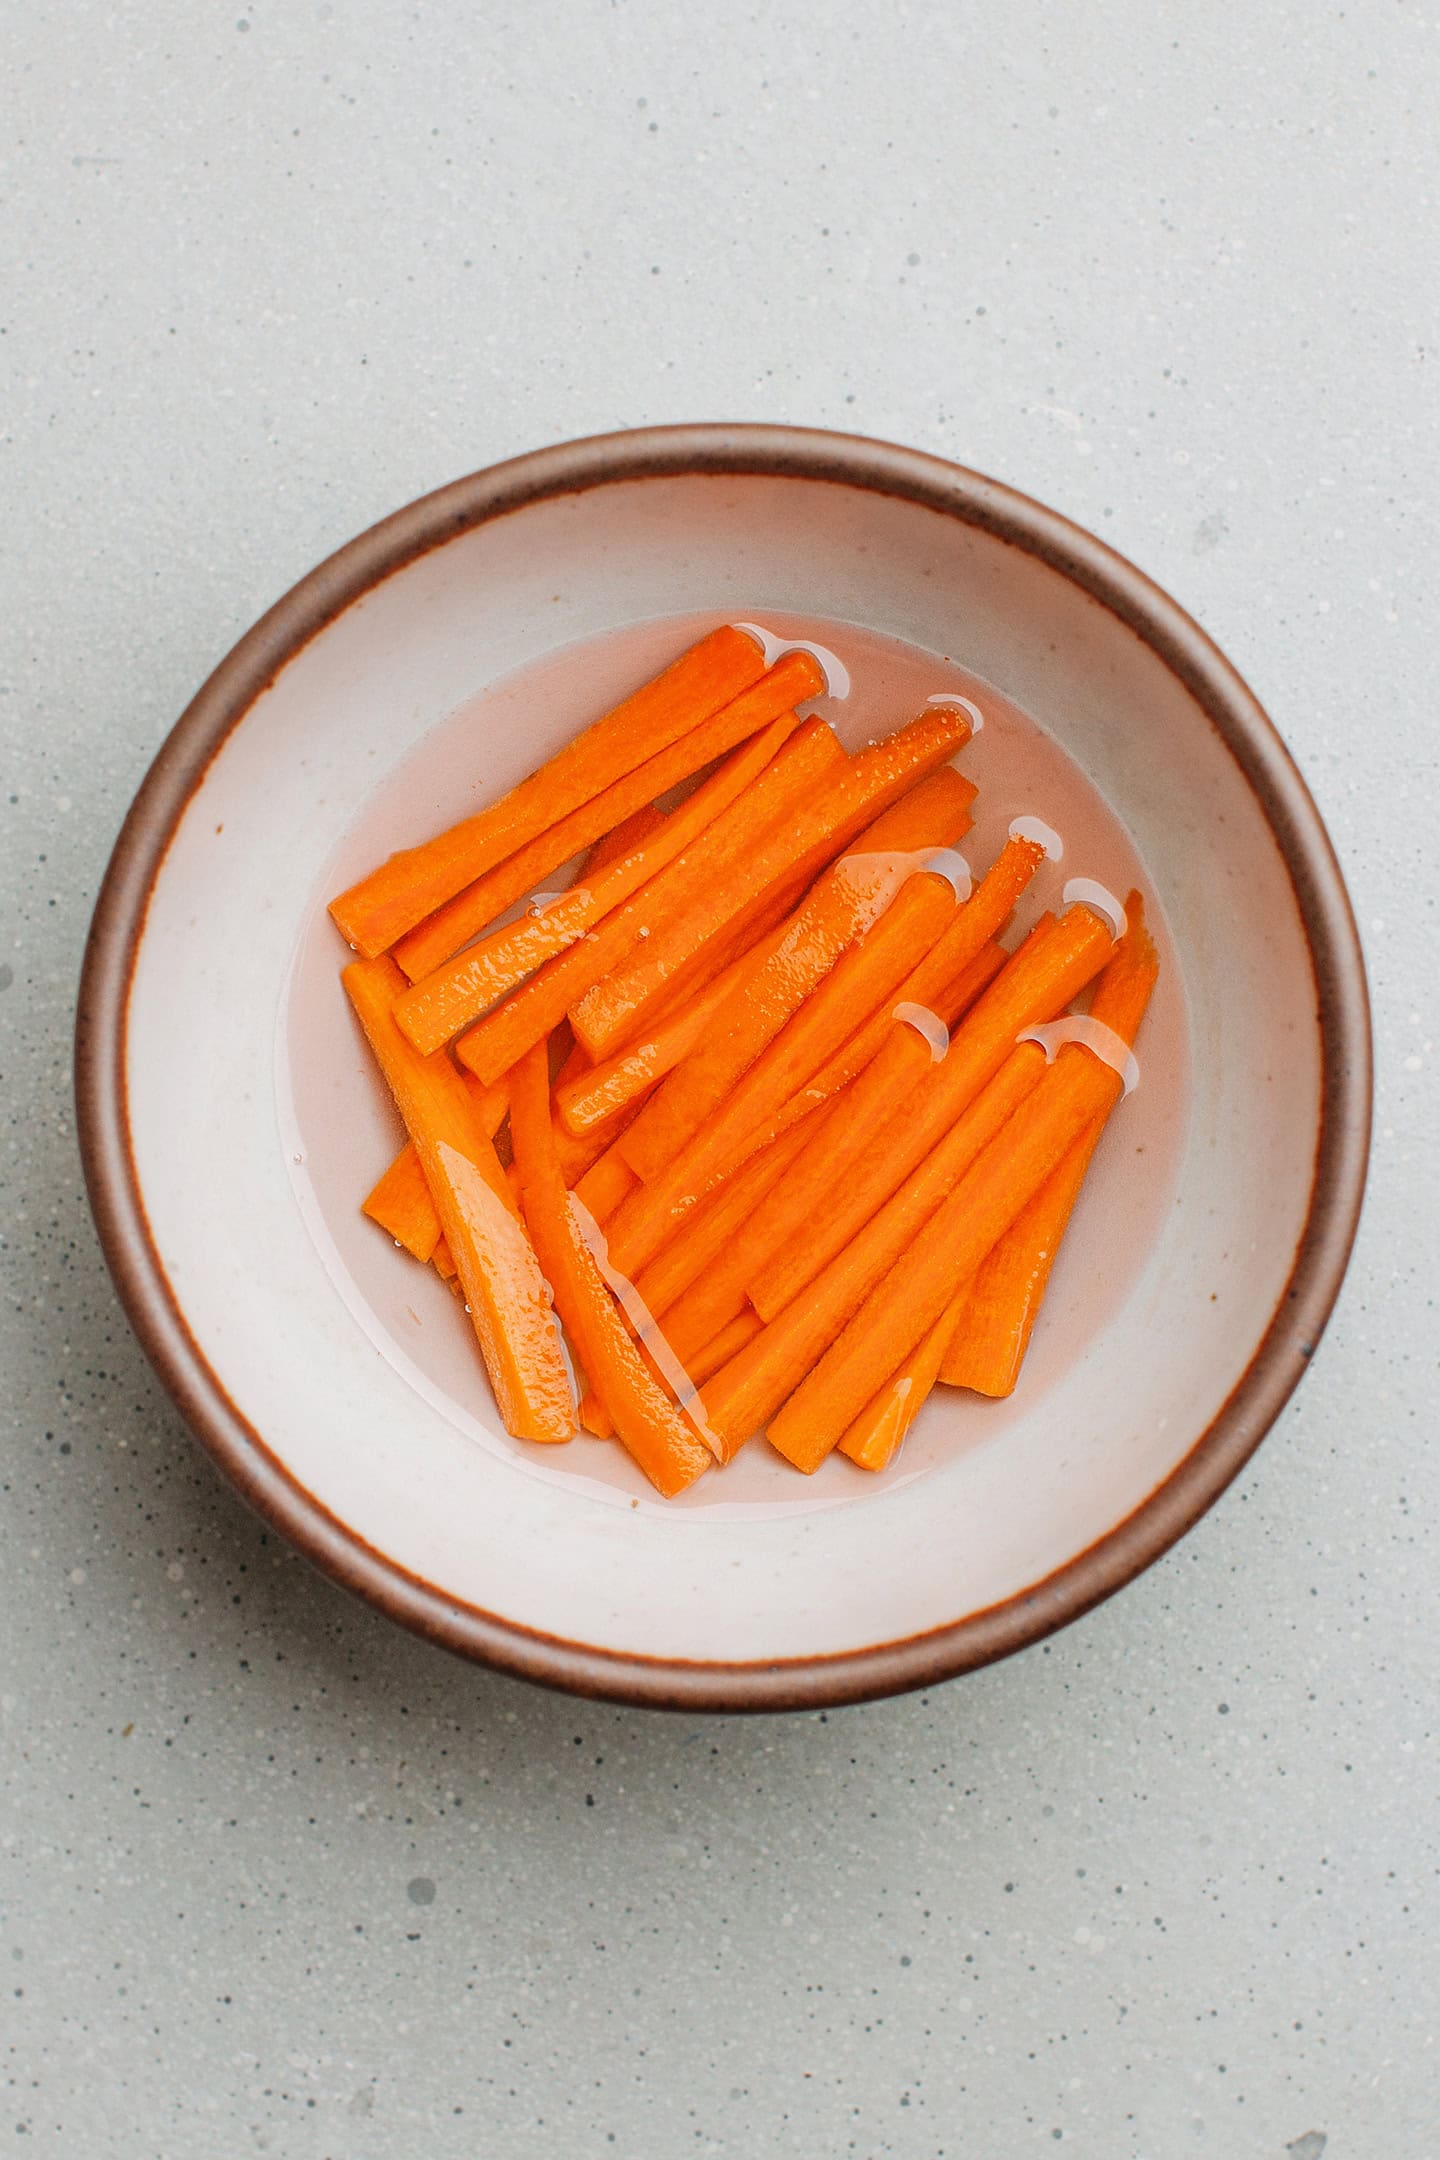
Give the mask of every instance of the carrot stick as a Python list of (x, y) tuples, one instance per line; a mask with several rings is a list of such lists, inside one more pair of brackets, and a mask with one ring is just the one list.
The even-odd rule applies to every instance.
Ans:
[[(570, 859), (602, 822), (614, 816), (620, 804), (646, 792), (659, 793), (651, 778), (662, 778), (695, 737), (715, 732), (714, 721), (612, 786), (462, 890), (422, 920), (390, 949), (412, 984), (432, 973), (542, 880)], [(665, 817), (648, 798), (589, 846), (572, 882), (578, 884), (643, 843), (661, 828)]]
[[(652, 1312), (664, 1313), (704, 1270), (705, 1278), (694, 1290), (695, 1303), (720, 1326), (722, 1317), (742, 1309), (753, 1261), (750, 1242), (757, 1208), (816, 1129), (826, 1107), (824, 1100), (786, 1105), (796, 1118), (761, 1136), (755, 1151), (725, 1177), (696, 1208), (686, 1215), (652, 1260), (641, 1269), (637, 1282)], [(617, 1145), (612, 1145), (593, 1171), (582, 1176), (576, 1189), (600, 1221), (608, 1223), (638, 1181), (625, 1163)], [(992, 941), (970, 965), (958, 991), (959, 1010), (964, 1011), (996, 975), (1009, 956)]]
[(555, 1064), (563, 1031), (558, 1031), (549, 1038), (549, 1054), (555, 1069), (551, 1083), (552, 1089), (588, 1070), (590, 1062), (583, 1046), (571, 1039), (568, 1050)]
[(413, 1143), (407, 1141), (362, 1203), (362, 1211), (384, 1229), (393, 1240), (423, 1264), (429, 1262), (442, 1235), (440, 1221)]
[(488, 1137), (493, 1139), (509, 1115), (509, 1091), (508, 1076), (502, 1076), (490, 1084), (481, 1083), (472, 1075), (463, 1073), (462, 1078)]
[(1104, 1124), (1098, 1119), (1075, 1143), (979, 1268), (957, 1313), (936, 1377), (948, 1385), (967, 1388), (994, 1398), (1008, 1397), (1015, 1387), (1058, 1249)]
[(693, 1358), (750, 1307), (743, 1285), (736, 1285), (733, 1271), (725, 1268), (723, 1253), (716, 1265), (693, 1281), (662, 1316), (666, 1337), (675, 1354), (688, 1369)]
[(573, 1189), (599, 1222), (606, 1224), (637, 1181), (617, 1152), (612, 1148), (584, 1172)]
[(679, 1153), (851, 945), (875, 925), (918, 864), (915, 853), (949, 846), (969, 828), (970, 788), (948, 764), (927, 775), (878, 817), (815, 883), (774, 947), (737, 987), (731, 1003), (627, 1132), (623, 1153), (643, 1178), (652, 1179)]
[[(461, 890), (731, 703), (765, 673), (765, 661), (755, 639), (726, 625), (707, 635), (672, 665), (583, 732), (496, 803), (419, 846), (394, 855), (330, 904), (333, 918), (353, 948), (372, 958)], [(606, 824), (616, 822), (612, 805), (606, 807)], [(582, 842), (570, 840), (567, 854)]]
[[(759, 809), (782, 784), (778, 774), (765, 785), (765, 768), (774, 761), (783, 774), (791, 768), (775, 754), (799, 722), (793, 711), (784, 711), (737, 749), (645, 842), (542, 907), (486, 935), (442, 968), (412, 986), (397, 1004), (397, 1021), (421, 1051), (436, 1049), (550, 958), (568, 948), (684, 852), (742, 795)], [(759, 690), (747, 694), (747, 703), (759, 698)]]
[(723, 1257), (764, 1196), (807, 1142), (820, 1113), (818, 1109), (750, 1158), (699, 1205), (636, 1278), (637, 1289), (651, 1311), (664, 1316), (692, 1284), (723, 1264)]
[[(885, 1049), (836, 1100), (824, 1130), (745, 1231), (743, 1248), (751, 1257), (750, 1295), (764, 1317), (771, 1318), (873, 1212), (906, 1173), (894, 1165), (898, 1154), (910, 1168), (999, 1064), (1017, 1028), (1060, 1010), (1102, 963), (1104, 928), (1088, 909), (1056, 953), (1051, 947), (1008, 965), (967, 1021), (962, 1048), (945, 1063), (939, 1092), (930, 1091), (928, 1123), (908, 1129), (898, 1112), (913, 1090), (932, 1077), (934, 1057), (929, 1042), (891, 1016)], [(766, 1059), (740, 1084), (725, 1107), (674, 1165), (631, 1195), (611, 1225), (619, 1264), (635, 1268), (719, 1174), (773, 1128), (779, 1080), (769, 1081)], [(771, 1049), (776, 1060), (787, 1056), (789, 1037), (829, 1044), (844, 1017), (841, 976), (848, 963), (864, 964), (857, 947)], [(786, 1115), (808, 1105), (822, 1084), (793, 1091)], [(796, 1049), (782, 1077), (793, 1080), (811, 1060)], [(868, 943), (879, 944), (891, 918), (885, 918)], [(757, 1130), (751, 1123), (758, 1108), (768, 1114)], [(886, 1145), (869, 1150), (878, 1129)], [(963, 975), (951, 993), (970, 987)], [(897, 918), (906, 894), (889, 913)]]
[(457, 1279), (458, 1271), (447, 1242), (442, 1233), (430, 1256), (430, 1262), (445, 1282), (450, 1283)]
[[(440, 1221), (413, 1143), (408, 1140), (362, 1204), (362, 1211), (387, 1230), (393, 1239), (423, 1263), (430, 1260), (441, 1234)], [(493, 1139), (508, 1114), (508, 1089), (503, 1081), (487, 1089), (468, 1073), (463, 1077), (487, 1137)]]
[[(854, 1033), (809, 1081), (797, 1089), (745, 1140), (745, 1150), (752, 1152), (765, 1148), (814, 1112), (822, 1110), (867, 1067), (887, 1037), (895, 1032), (894, 1008), (898, 1000), (893, 995), (870, 1021)], [(996, 940), (989, 941), (944, 992), (925, 1002), (951, 1027), (970, 1009), (1012, 957)]]
[(552, 1441), (569, 1440), (574, 1428), (574, 1400), (536, 1256), (519, 1220), (505, 1177), (464, 1082), (444, 1052), (422, 1058), (404, 1038), (393, 1020), (393, 1006), (405, 980), (391, 959), (355, 961), (343, 971), (343, 983), (417, 1150), (462, 1286), (503, 1422), (516, 1437)]
[(518, 1065), (513, 1081), (511, 1119), (526, 1222), (561, 1316), (592, 1386), (634, 1460), (665, 1497), (675, 1496), (711, 1466), (712, 1456), (696, 1429), (651, 1375), (627, 1330), (577, 1221), (554, 1154), (546, 1045), (534, 1044)]
[[(754, 1232), (767, 1257), (754, 1269), (749, 1286), (752, 1301), (767, 1319), (787, 1305), (900, 1185), (1005, 1061), (1020, 1030), (1058, 1015), (1098, 972), (1111, 948), (1110, 929), (1090, 908), (1072, 908), (1062, 920), (1040, 923), (958, 1029), (943, 1060), (936, 1066), (929, 1045), (909, 1026), (896, 1027), (890, 1044), (837, 1103), (802, 1161), (798, 1161)], [(798, 1251), (794, 1235), (802, 1223), (808, 1227)]]
[(643, 1035), (556, 1090), (556, 1107), (564, 1125), (579, 1137), (652, 1089), (702, 1041), (715, 1016), (737, 986), (752, 970), (749, 955), (741, 955), (699, 992)]
[[(1106, 1118), (1123, 1091), (1121, 1077), (1080, 1044), (1065, 1045), (997, 1137), (983, 1149), (908, 1246), (870, 1290), (824, 1355), (767, 1423), (769, 1440), (803, 1470), (815, 1470), (888, 1375), (935, 1323), (961, 1284), (973, 1274), (1089, 1126)], [(1129, 926), (1097, 990), (1096, 1005), (1108, 1025), (1127, 1041), (1132, 1041), (1154, 985), (1157, 963), (1137, 893), (1128, 899)], [(726, 1369), (732, 1371), (766, 1341), (767, 1329)], [(1013, 1054), (1023, 1057), (1033, 1046), (1026, 1043)], [(706, 1398), (713, 1427), (716, 1406)]]
[[(728, 845), (735, 830), (748, 828), (755, 813), (751, 798), (738, 795), (691, 846), (603, 920), (577, 944), (547, 962), (515, 994), (461, 1038), (456, 1049), (462, 1063), (486, 1080), (509, 1068), (530, 1044), (559, 1024), (569, 1006), (628, 952), (640, 933), (663, 916), (677, 880), (708, 875), (707, 865)], [(744, 759), (761, 806), (774, 810), (795, 790), (813, 789), (823, 771), (844, 756), (828, 727), (818, 719), (804, 722), (773, 758), (783, 720), (734, 753), (721, 772), (733, 773)], [(717, 773), (668, 821), (672, 824), (715, 783)]]
[(785, 1307), (713, 1380), (706, 1392), (707, 1416), (727, 1461), (752, 1432), (772, 1416), (898, 1258), (1039, 1081), (1044, 1069), (1044, 1053), (1034, 1043), (1019, 1046), (913, 1173), (797, 1298)]
[[(948, 1027), (953, 1028), (969, 1011), (1009, 962), (1012, 954), (996, 939), (991, 939), (935, 1000), (932, 1008)], [(894, 1008), (892, 1004), (889, 1016), (892, 1032), (894, 1024)], [(852, 1046), (846, 1045), (843, 1050), (847, 1061)], [(823, 1074), (815, 1076), (817, 1083), (823, 1078)]]
[(744, 1313), (752, 1310), (742, 1284), (735, 1283), (735, 1271), (725, 1267), (723, 1254), (715, 1266), (695, 1279), (662, 1316), (666, 1338), (678, 1359), (690, 1370), (693, 1361), (718, 1334), (727, 1329)]
[(837, 1446), (859, 1467), (874, 1472), (886, 1469), (932, 1389), (970, 1287), (964, 1284), (931, 1327), (846, 1430)]
[(593, 1055), (604, 1055), (671, 974), (712, 937), (744, 899), (803, 871), (811, 878), (871, 820), (925, 774), (954, 755), (969, 738), (970, 724), (964, 713), (952, 708), (931, 708), (886, 740), (858, 754), (795, 815), (776, 822), (765, 836), (752, 827), (728, 866), (728, 874), (694, 882), (686, 901), (655, 926), (644, 952), (631, 966), (598, 983), (571, 1011), (572, 1024)]

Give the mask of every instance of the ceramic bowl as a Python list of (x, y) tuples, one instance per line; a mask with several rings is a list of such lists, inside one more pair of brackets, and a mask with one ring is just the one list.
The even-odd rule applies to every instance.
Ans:
[[(1364, 970), (1342, 880), (1316, 810), (1273, 727), (1227, 661), (1174, 602), (1097, 540), (1010, 489), (927, 456), (858, 439), (787, 428), (700, 426), (630, 433), (548, 449), (457, 482), (369, 530), (306, 578), (239, 641), (174, 728), (130, 810), (98, 902), (79, 1001), (78, 1103), (90, 1195), (111, 1267), (135, 1328), (192, 1428), (243, 1496), (321, 1567), (399, 1621), (455, 1650), (541, 1681), (636, 1702), (740, 1710), (828, 1704), (935, 1682), (1034, 1641), (1117, 1589), (1195, 1523), (1253, 1450), (1304, 1371), (1339, 1286), (1360, 1206), (1368, 1136), (1370, 1063)], [(801, 1479), (765, 1450), (672, 1508), (652, 1499), (614, 1448), (524, 1449), (501, 1433), (448, 1293), (357, 1216), (355, 1203), (394, 1147), (394, 1124), (343, 1008), (322, 902), (355, 869), (514, 781), (575, 728), (577, 715), (493, 696), (467, 720), (476, 693), (564, 648), (638, 625), (666, 658), (674, 624), (768, 613), (854, 624), (962, 662), (1024, 708), (1077, 762), (1118, 817), (1146, 872), (1170, 952), (1168, 1038), (1187, 1050), (1190, 1086), (1157, 1091), (1115, 1158), (1156, 1147), (1154, 1230), (1108, 1303), (1092, 1304), (1106, 1267), (1060, 1261), (1051, 1349), (1003, 1409), (937, 1391), (894, 1474)], [(1087, 1250), (1108, 1250), (1102, 1214)]]

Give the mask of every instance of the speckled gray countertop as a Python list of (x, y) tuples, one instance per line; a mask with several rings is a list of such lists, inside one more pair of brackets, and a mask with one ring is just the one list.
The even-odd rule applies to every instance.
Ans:
[[(2, 2140), (47, 2154), (380, 2160), (713, 2153), (1121, 2160), (1423, 2160), (1440, 2153), (1437, 1466), (1436, 834), (1437, 40), (1433, 1), (1174, 9), (1116, 0), (684, 10), (644, 0), (498, 5), (75, 4), (11, 14), (0, 253), (4, 595), (0, 626), (4, 1534), (0, 1789)], [(213, 1475), (150, 1375), (111, 1294), (78, 1177), (68, 1079), (73, 987), (90, 905), (125, 804), (191, 690), (256, 613), (326, 551), (417, 492), (522, 448), (631, 423), (704, 417), (790, 419), (898, 438), (970, 462), (1054, 503), (1141, 562), (1215, 633), (1272, 710), (1315, 790), (1350, 879), (1374, 974), (1379, 1092), (1371, 1198), (1349, 1283), (1309, 1379), (1244, 1477), (1167, 1562), (1050, 1645), (932, 1694), (820, 1717), (704, 1722), (582, 1705), (452, 1663), (349, 1601), (268, 1537)]]

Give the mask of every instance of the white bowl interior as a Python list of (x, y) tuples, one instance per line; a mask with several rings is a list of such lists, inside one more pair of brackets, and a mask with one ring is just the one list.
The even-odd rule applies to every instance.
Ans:
[[(1208, 719), (1150, 649), (1103, 606), (1022, 550), (925, 508), (831, 482), (693, 475), (613, 483), (518, 510), (454, 539), (393, 576), (308, 642), (232, 733), (188, 805), (154, 888), (131, 993), (126, 1069), (133, 1154), (154, 1241), (193, 1336), (231, 1399), (300, 1484), (368, 1544), (449, 1598), (565, 1640), (654, 1658), (764, 1662), (856, 1650), (960, 1620), (1040, 1581), (1131, 1514), (1192, 1447), (1239, 1380), (1284, 1288), (1311, 1191), (1320, 1084), (1312, 973), (1287, 870), (1250, 790)], [(874, 1485), (845, 1465), (805, 1482), (764, 1454), (666, 1509), (610, 1450), (584, 1441), (546, 1462), (501, 1435), (449, 1294), (333, 1198), (341, 1180), (358, 1198), (385, 1161), (395, 1130), (345, 1013), (316, 908), (347, 876), (511, 783), (568, 735), (587, 713), (503, 695), (463, 714), (484, 686), (563, 648), (645, 622), (658, 665), (683, 641), (670, 617), (841, 619), (956, 659), (1002, 689), (1062, 743), (1121, 819), (1157, 900), (1167, 974), (1143, 1043), (1147, 1080), (1122, 1113), (1059, 1268), (1021, 1389), (1004, 1407), (937, 1393), (896, 1472)], [(588, 712), (625, 687), (634, 639), (597, 648)], [(997, 740), (968, 768), (998, 798)], [(1121, 882), (1126, 849), (1073, 866)]]

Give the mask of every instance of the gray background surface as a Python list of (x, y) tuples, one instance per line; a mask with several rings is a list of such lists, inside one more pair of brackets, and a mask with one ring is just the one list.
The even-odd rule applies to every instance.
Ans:
[[(648, 0), (507, 6), (186, 2), (21, 9), (8, 14), (0, 269), (4, 597), (0, 623), (3, 1465), (0, 2033), (11, 2149), (104, 2156), (836, 2155), (1353, 2160), (1440, 2155), (1437, 1922), (1436, 991), (1436, 11), (1432, 0), (1182, 9), (1109, 1), (684, 9)], [(694, 417), (796, 420), (897, 438), (970, 462), (1052, 502), (1141, 562), (1212, 629), (1273, 711), (1319, 798), (1348, 873), (1373, 968), (1379, 1088), (1372, 1193), (1349, 1284), (1309, 1379), (1246, 1475), (1168, 1561), (1052, 1644), (933, 1694), (821, 1717), (705, 1722), (575, 1704), (446, 1660), (349, 1601), (265, 1535), (209, 1470), (150, 1376), (109, 1289), (78, 1178), (67, 1067), (76, 964), (109, 844), (147, 762), (198, 682), (260, 609), (344, 538), (421, 491), (512, 452), (597, 429)]]

